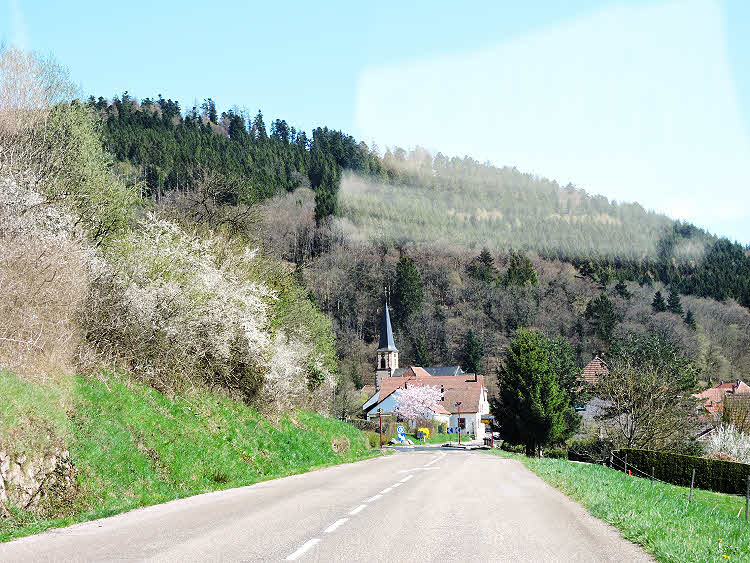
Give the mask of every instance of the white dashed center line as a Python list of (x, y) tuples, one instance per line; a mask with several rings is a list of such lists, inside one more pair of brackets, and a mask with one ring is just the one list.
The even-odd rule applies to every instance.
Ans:
[(431, 461), (424, 465), (426, 466), (423, 467), (428, 467), (444, 457), (444, 456), (448, 454), (443, 453), (443, 454), (437, 457)]
[(413, 475), (409, 475), (399, 481), (402, 483), (404, 483), (406, 482), (412, 478), (413, 478)]
[(381, 495), (386, 494), (392, 490), (392, 487), (389, 487), (381, 491), (380, 492)]
[(287, 557), (286, 560), (292, 561), (297, 559), (321, 541), (319, 538), (313, 538), (309, 540), (298, 549)]
[(331, 533), (346, 522), (348, 521), (348, 518), (342, 518), (332, 523), (329, 527), (325, 529), (324, 533)]
[(348, 514), (352, 516), (357, 514), (366, 508), (366, 504), (362, 504), (352, 510), (352, 511)]
[(382, 496), (381, 494), (377, 494), (372, 497), (366, 500), (365, 502), (370, 503), (382, 498)]
[(404, 483), (399, 482), (398, 482), (394, 484), (390, 487), (393, 488), (399, 487)]

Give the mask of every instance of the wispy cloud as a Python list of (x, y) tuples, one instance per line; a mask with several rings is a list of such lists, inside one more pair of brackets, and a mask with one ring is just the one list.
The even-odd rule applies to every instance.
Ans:
[(25, 50), (29, 48), (29, 40), (28, 31), (25, 22), (23, 11), (19, 0), (8, 0), (9, 9), (11, 14), (13, 31), (12, 38), (13, 45), (21, 49)]

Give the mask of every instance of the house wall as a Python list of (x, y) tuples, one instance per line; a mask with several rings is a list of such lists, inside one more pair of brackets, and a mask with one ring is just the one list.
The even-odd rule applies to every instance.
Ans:
[[(481, 421), (481, 415), (478, 413), (462, 413), (460, 418), (465, 419), (465, 429), (462, 430), (462, 434), (474, 434), (477, 438), (482, 439), (484, 438), (485, 426)], [(450, 417), (449, 427), (456, 428), (459, 426), (457, 414), (452, 414)]]

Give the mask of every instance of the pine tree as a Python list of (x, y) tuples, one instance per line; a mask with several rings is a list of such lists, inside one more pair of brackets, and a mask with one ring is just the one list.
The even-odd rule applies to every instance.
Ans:
[(404, 328), (409, 317), (421, 308), (423, 300), (423, 285), (422, 280), (413, 260), (405, 255), (403, 255), (397, 264), (396, 271), (396, 277), (394, 282), (392, 302), (393, 306), (393, 321), (397, 328)]
[(610, 341), (614, 333), (614, 330), (620, 318), (607, 294), (603, 292), (599, 297), (589, 302), (585, 311), (584, 316), (591, 326), (596, 334), (606, 342)]
[(511, 251), (510, 256), (510, 264), (505, 276), (505, 287), (513, 285), (522, 286), (536, 286), (538, 283), (538, 277), (531, 261), (526, 255), (521, 252), (517, 252)]
[(696, 330), (697, 327), (694, 315), (692, 311), (691, 310), (687, 310), (687, 312), (685, 316), (684, 321), (687, 326), (693, 330)]
[(682, 317), (683, 315), (683, 309), (680, 300), (679, 294), (675, 291), (670, 291), (667, 302), (667, 310)]
[(480, 373), (483, 356), (483, 346), (481, 340), (476, 336), (474, 332), (470, 329), (467, 334), (461, 356), (461, 366), (464, 371), (468, 373)]
[(617, 295), (624, 299), (629, 299), (633, 296), (629, 291), (625, 282), (622, 278), (621, 278), (615, 286), (615, 291)]
[(504, 439), (514, 443), (525, 443), (527, 455), (539, 455), (542, 447), (564, 441), (571, 433), (571, 425), (568, 420), (572, 413), (567, 394), (560, 384), (555, 366), (557, 362), (550, 356), (554, 353), (547, 337), (534, 329), (520, 329), (506, 350), (504, 365), (498, 375), (500, 398), (497, 408)]
[(664, 312), (667, 310), (667, 306), (663, 297), (661, 291), (657, 291), (652, 302), (652, 308), (654, 312)]
[(414, 361), (417, 366), (424, 366), (430, 364), (429, 353), (423, 334), (419, 334), (413, 341), (414, 351)]

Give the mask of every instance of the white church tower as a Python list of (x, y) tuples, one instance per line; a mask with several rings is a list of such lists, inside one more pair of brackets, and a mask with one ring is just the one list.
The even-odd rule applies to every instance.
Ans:
[(375, 386), (379, 391), (381, 382), (384, 377), (391, 377), (399, 366), (398, 356), (399, 352), (395, 345), (393, 335), (388, 306), (386, 302), (381, 322), (379, 347), (377, 350), (375, 377)]

